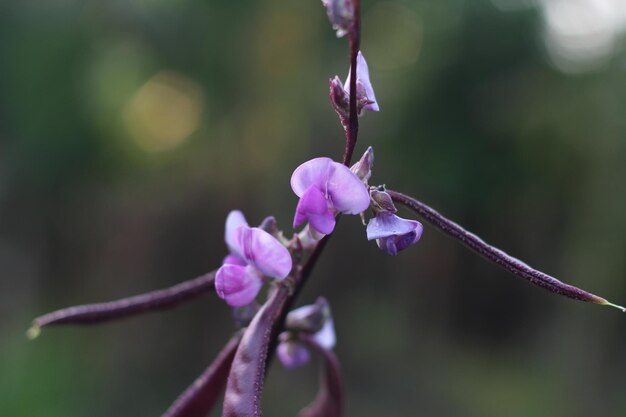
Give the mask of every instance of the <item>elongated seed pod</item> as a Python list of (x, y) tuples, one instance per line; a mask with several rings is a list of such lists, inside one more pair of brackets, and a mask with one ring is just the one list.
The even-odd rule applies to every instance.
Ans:
[(34, 319), (32, 325), (27, 334), (31, 339), (39, 334), (41, 328), (45, 326), (67, 324), (95, 324), (126, 317), (150, 311), (168, 308), (215, 290), (214, 281), (215, 270), (199, 277), (181, 283), (174, 286), (114, 301), (76, 306), (66, 308), (49, 313)]
[(571, 285), (566, 284), (551, 276), (535, 269), (520, 260), (509, 255), (496, 247), (490, 245), (474, 234), (466, 230), (456, 223), (448, 219), (430, 207), (414, 198), (396, 191), (386, 190), (393, 200), (411, 209), (429, 223), (445, 234), (461, 242), (468, 248), (513, 274), (547, 290), (576, 300), (611, 306), (626, 312), (626, 308), (611, 303), (605, 299)]
[(231, 367), (225, 394), (222, 417), (261, 417), (261, 402), (268, 351), (274, 328), (278, 323), (283, 308), (289, 295), (289, 291), (286, 286), (282, 285), (276, 287), (274, 291), (252, 321), (244, 333)]
[(182, 393), (161, 417), (206, 417), (213, 408), (226, 383), (229, 371), (238, 346), (240, 341), (240, 335), (238, 334), (231, 339), (217, 356), (211, 365)]
[(320, 387), (317, 395), (313, 402), (299, 412), (298, 417), (342, 417), (344, 413), (344, 392), (339, 361), (333, 351), (324, 348), (308, 337), (305, 342), (309, 347), (319, 353), (323, 359), (323, 369), (320, 382)]

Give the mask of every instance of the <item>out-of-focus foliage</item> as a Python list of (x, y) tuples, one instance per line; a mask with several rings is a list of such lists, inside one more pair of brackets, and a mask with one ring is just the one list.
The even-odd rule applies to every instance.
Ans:
[[(347, 46), (333, 35), (319, 1), (95, 0), (2, 1), (0, 4), (0, 378), (0, 416), (158, 416), (205, 367), (233, 330), (227, 306), (210, 297), (178, 309), (96, 327), (46, 329), (36, 342), (24, 338), (31, 317), (65, 305), (111, 299), (177, 283), (217, 267), (225, 254), (222, 224), (229, 209), (240, 208), (253, 223), (273, 213), (288, 234), (296, 201), (287, 182), (292, 170), (303, 161), (319, 155), (341, 158), (343, 133), (328, 100), (328, 78), (347, 74)], [(623, 32), (626, 12), (621, 0), (384, 0), (363, 0), (363, 47), (382, 112), (363, 116), (358, 152), (374, 145), (377, 160), (372, 180), (417, 196), (498, 246), (557, 277), (618, 302), (626, 302), (626, 76)], [(349, 416), (372, 416), (623, 416), (626, 410), (625, 318), (616, 311), (559, 298), (507, 275), (427, 227), (419, 244), (392, 259), (365, 240), (365, 231), (355, 217), (343, 220), (300, 301), (307, 304), (323, 293), (332, 303), (347, 386)], [(264, 401), (266, 415), (292, 416), (315, 395), (317, 373), (314, 367), (288, 372), (276, 366), (270, 374)]]

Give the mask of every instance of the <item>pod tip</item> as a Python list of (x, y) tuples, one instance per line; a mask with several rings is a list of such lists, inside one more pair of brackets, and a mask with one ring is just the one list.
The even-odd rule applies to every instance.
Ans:
[(619, 309), (620, 310), (623, 312), (626, 312), (626, 308), (622, 306), (614, 304), (608, 301), (604, 300), (601, 304), (602, 305), (604, 305)]
[(39, 336), (41, 332), (41, 328), (39, 325), (35, 324), (33, 326), (28, 329), (26, 333), (26, 337), (30, 340), (33, 340)]

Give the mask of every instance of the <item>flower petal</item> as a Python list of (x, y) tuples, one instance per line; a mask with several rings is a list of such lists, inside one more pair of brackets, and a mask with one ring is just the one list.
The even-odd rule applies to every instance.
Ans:
[(313, 185), (317, 186), (320, 191), (326, 195), (327, 192), (326, 187), (332, 168), (333, 161), (329, 158), (325, 157), (319, 157), (306, 162), (297, 167), (291, 177), (291, 186), (294, 192), (298, 197), (302, 197), (305, 192)]
[(226, 220), (225, 235), (225, 241), (228, 247), (232, 254), (235, 254), (242, 258), (243, 258), (243, 252), (240, 244), (237, 239), (237, 235), (236, 230), (241, 226), (249, 226), (242, 212), (238, 210), (232, 210), (228, 215)]
[(333, 212), (329, 209), (327, 200), (322, 192), (315, 185), (311, 185), (301, 197), (297, 206), (293, 226), (295, 228), (308, 220), (311, 226), (318, 232), (324, 234), (329, 234), (333, 231), (336, 221)]
[(231, 264), (235, 265), (246, 266), (246, 262), (238, 256), (230, 254), (224, 258), (224, 259), (222, 263), (225, 264)]
[(286, 368), (291, 369), (304, 365), (310, 360), (310, 353), (303, 343), (292, 340), (285, 341), (282, 341), (278, 346), (276, 352), (280, 361)]
[(252, 302), (256, 297), (262, 286), (262, 281), (252, 266), (248, 266), (244, 267), (239, 265), (226, 264), (218, 269), (215, 279), (215, 285), (218, 296), (223, 299), (230, 305), (236, 307), (242, 307)]
[[(371, 101), (372, 103), (365, 105), (363, 109), (376, 112), (379, 111), (379, 108), (370, 79), (369, 71), (367, 63), (361, 51), (359, 51), (357, 57), (357, 83), (361, 85), (361, 92), (357, 87), (357, 100), (361, 101), (365, 99)], [(352, 68), (351, 68), (344, 86), (345, 91), (349, 94), (350, 90), (350, 79)]]
[(385, 237), (403, 235), (413, 231), (419, 228), (421, 236), (422, 225), (418, 221), (405, 219), (388, 212), (383, 212), (378, 214), (373, 218), (369, 220), (366, 231), (368, 240), (380, 239)]
[(366, 186), (349, 168), (342, 164), (336, 162), (332, 162), (332, 170), (329, 177), (327, 185), (328, 194), (335, 209), (346, 214), (358, 214), (364, 211), (369, 207), (370, 201), (369, 191)]
[(322, 347), (329, 350), (333, 348), (336, 344), (336, 335), (335, 333), (333, 319), (329, 315), (326, 320), (322, 328), (319, 332), (315, 333), (312, 338)]
[(384, 237), (386, 238), (381, 238), (376, 240), (377, 244), (381, 250), (392, 256), (396, 256), (398, 251), (397, 250), (393, 237)]
[(395, 244), (398, 251), (402, 251), (418, 241), (420, 239), (423, 228), (420, 223), (420, 227), (414, 231), (401, 236), (395, 237)]
[(238, 229), (238, 239), (241, 243), (243, 251), (244, 258), (249, 264), (253, 266), (265, 276), (281, 279), (285, 278), (290, 273), (292, 266), (292, 260), (289, 251), (278, 240), (268, 233), (258, 228), (252, 228), (243, 226)]

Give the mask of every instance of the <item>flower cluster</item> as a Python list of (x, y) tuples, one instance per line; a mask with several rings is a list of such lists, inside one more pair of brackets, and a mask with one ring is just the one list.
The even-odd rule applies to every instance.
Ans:
[(288, 276), (292, 268), (292, 261), (290, 253), (283, 244), (267, 232), (257, 227), (249, 227), (241, 211), (234, 210), (229, 213), (226, 222), (225, 240), (230, 252), (224, 260), (223, 264), (216, 273), (215, 284), (217, 295), (232, 306), (239, 307), (247, 305), (255, 299), (263, 284), (263, 276), (281, 280)]

